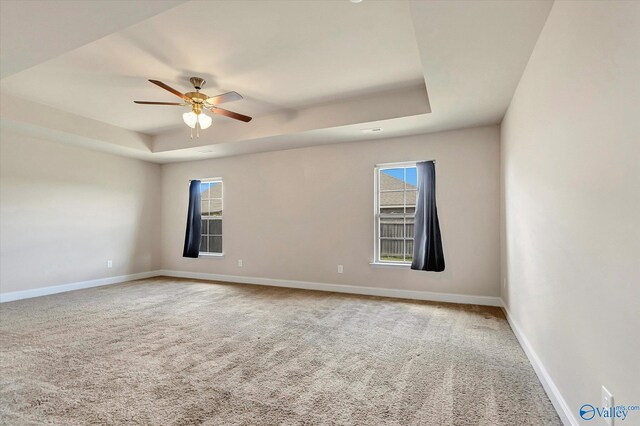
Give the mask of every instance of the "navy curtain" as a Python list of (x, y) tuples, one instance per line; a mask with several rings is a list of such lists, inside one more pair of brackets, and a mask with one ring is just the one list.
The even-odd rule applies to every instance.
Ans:
[(418, 195), (415, 215), (413, 259), (411, 269), (418, 270), (442, 272), (445, 268), (445, 264), (442, 245), (442, 240), (439, 223), (436, 204), (436, 190), (435, 167), (434, 161), (423, 162), (417, 163), (417, 177)]
[(183, 253), (183, 257), (198, 258), (200, 246), (201, 234), (201, 199), (200, 180), (192, 180), (189, 189), (189, 200), (185, 240)]

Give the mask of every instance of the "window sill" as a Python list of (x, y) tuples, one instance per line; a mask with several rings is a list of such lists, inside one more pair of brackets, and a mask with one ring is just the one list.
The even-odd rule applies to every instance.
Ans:
[(373, 267), (378, 268), (383, 268), (402, 269), (410, 269), (411, 265), (410, 263), (403, 263), (383, 262), (372, 262), (369, 264)]
[(200, 253), (199, 255), (199, 259), (200, 257), (205, 258), (222, 258), (224, 257), (224, 253)]

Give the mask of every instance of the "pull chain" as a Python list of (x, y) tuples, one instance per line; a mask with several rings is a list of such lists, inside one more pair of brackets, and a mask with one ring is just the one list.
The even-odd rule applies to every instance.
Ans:
[[(196, 123), (195, 130), (196, 128), (196, 138), (199, 138), (199, 123)], [(193, 139), (193, 128), (191, 128), (190, 131), (190, 139)]]

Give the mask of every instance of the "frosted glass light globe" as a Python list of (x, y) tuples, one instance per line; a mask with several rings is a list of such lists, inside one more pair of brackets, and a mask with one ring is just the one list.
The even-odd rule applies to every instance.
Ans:
[(206, 129), (211, 126), (212, 122), (212, 118), (209, 116), (204, 114), (204, 113), (200, 113), (202, 114), (199, 114), (197, 120), (202, 130)]
[(192, 110), (191, 112), (185, 113), (183, 115), (183, 121), (191, 128), (195, 128), (196, 124), (198, 121), (198, 117)]

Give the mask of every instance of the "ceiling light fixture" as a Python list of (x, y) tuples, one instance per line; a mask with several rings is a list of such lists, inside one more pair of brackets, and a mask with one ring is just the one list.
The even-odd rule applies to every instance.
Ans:
[(198, 114), (193, 111), (183, 114), (183, 120), (187, 126), (193, 129), (198, 127), (204, 130), (211, 126), (212, 122), (212, 118), (209, 116), (201, 112)]
[(251, 121), (252, 117), (230, 111), (217, 107), (220, 103), (244, 99), (236, 92), (229, 92), (212, 97), (200, 92), (205, 83), (204, 79), (197, 77), (191, 77), (190, 81), (195, 88), (195, 92), (189, 92), (184, 94), (157, 80), (149, 80), (149, 81), (183, 99), (184, 103), (165, 102), (133, 101), (139, 104), (156, 105), (191, 106), (191, 111), (182, 115), (184, 123), (191, 128), (191, 138), (193, 138), (193, 129), (196, 129), (196, 137), (199, 137), (199, 129), (206, 129), (210, 127), (212, 123), (212, 118), (203, 113), (203, 109), (207, 109), (214, 113), (245, 122)]
[(210, 127), (212, 123), (212, 118), (209, 116), (203, 113), (201, 113), (198, 117), (198, 123), (200, 127), (204, 130)]
[(193, 112), (188, 112), (183, 114), (183, 120), (187, 126), (188, 126), (193, 129), (194, 128), (195, 128), (198, 121), (197, 117), (199, 117)]

